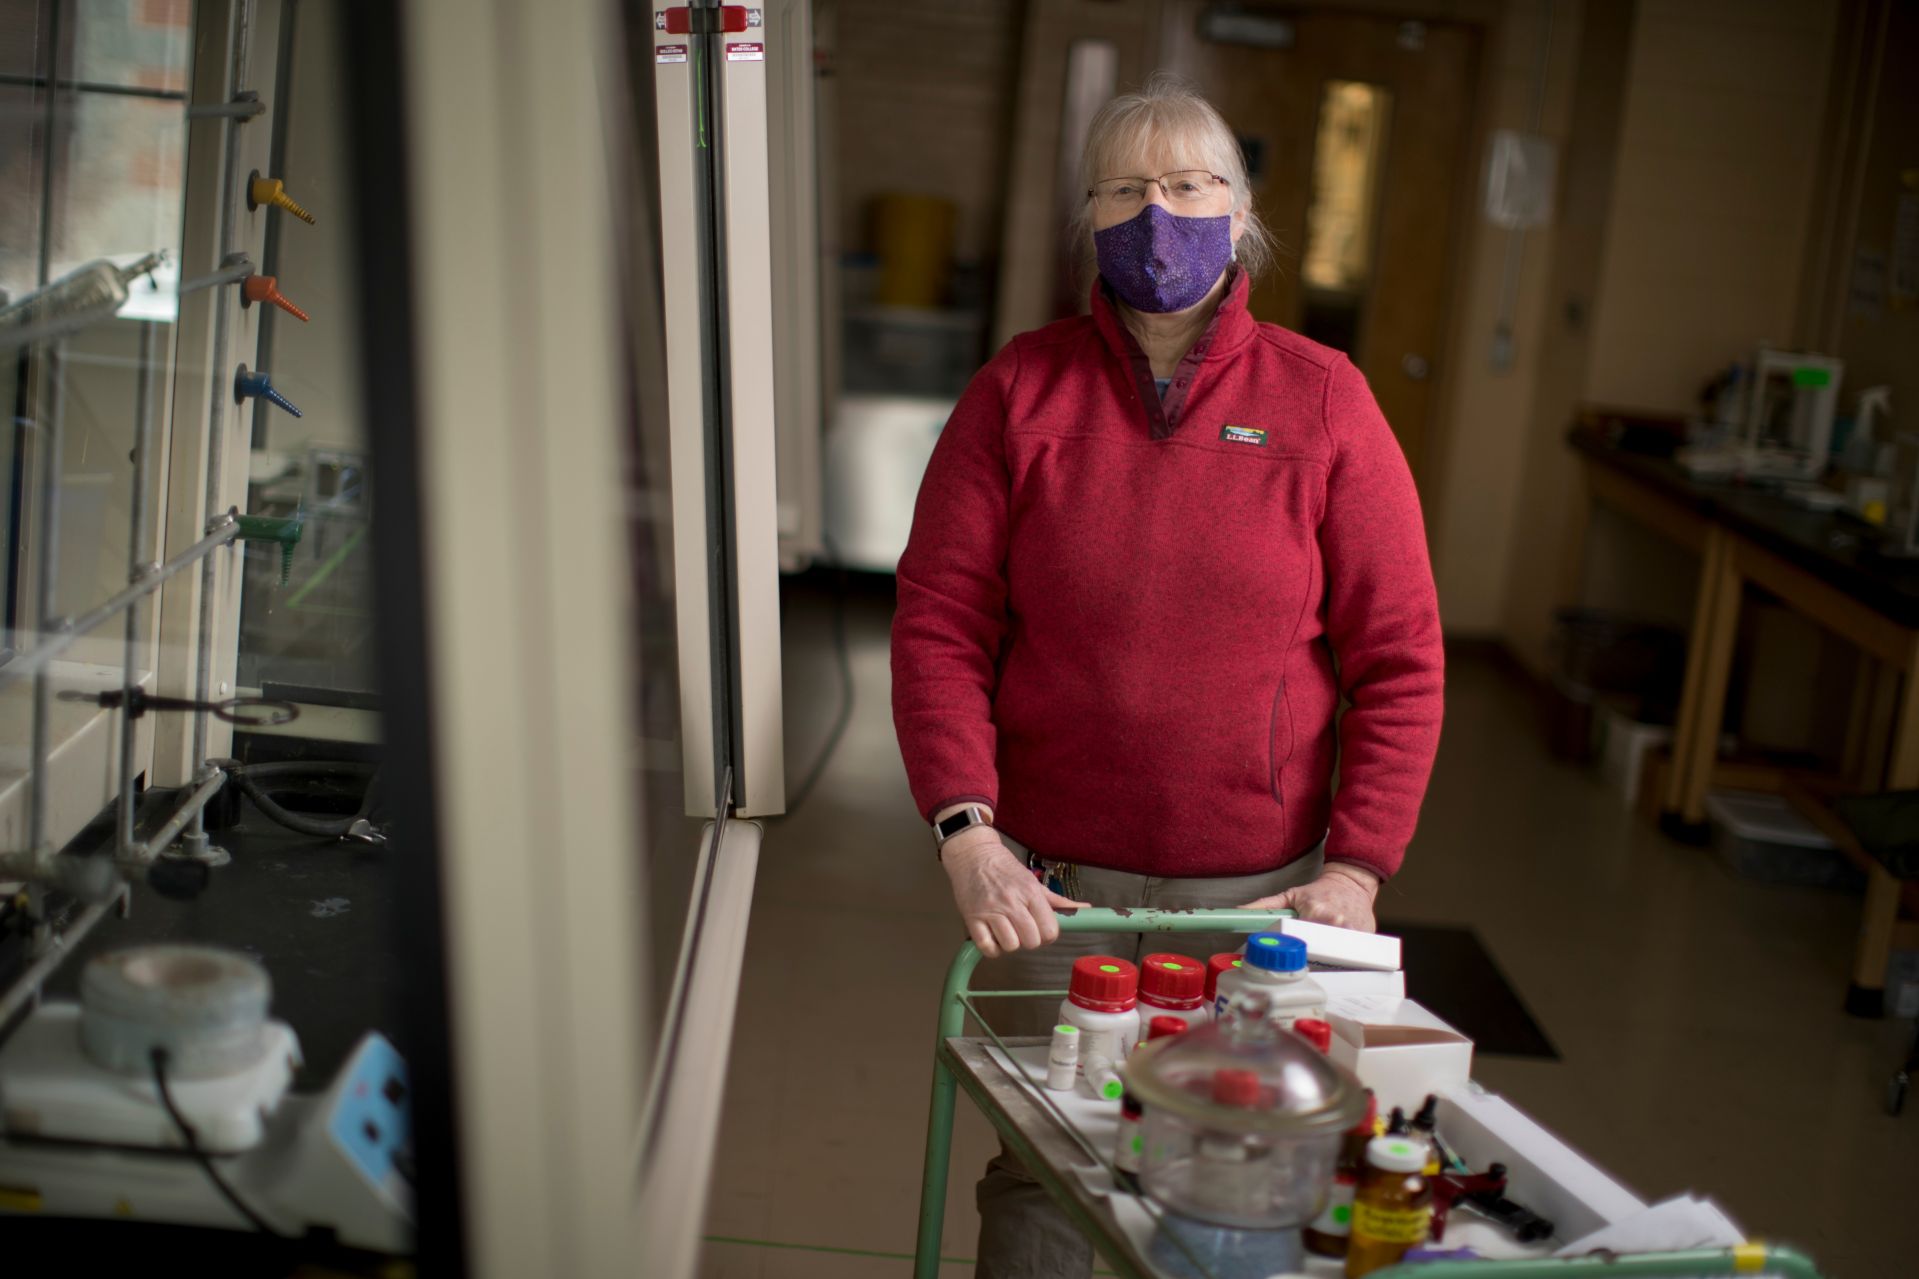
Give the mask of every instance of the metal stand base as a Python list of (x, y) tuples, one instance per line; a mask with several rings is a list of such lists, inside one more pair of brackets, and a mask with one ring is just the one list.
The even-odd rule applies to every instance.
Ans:
[(160, 856), (167, 860), (196, 863), (212, 868), (222, 867), (231, 863), (232, 858), (227, 850), (211, 842), (204, 833), (197, 834), (189, 833), (171, 845)]

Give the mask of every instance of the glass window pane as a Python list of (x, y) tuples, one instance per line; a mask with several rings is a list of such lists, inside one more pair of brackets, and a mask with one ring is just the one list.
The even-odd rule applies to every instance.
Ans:
[(1302, 331), (1313, 338), (1352, 354), (1360, 331), (1363, 308), (1374, 266), (1375, 226), (1391, 101), (1391, 91), (1379, 86), (1349, 81), (1328, 81), (1321, 98), (1312, 164), (1312, 192), (1300, 273), (1306, 294)]
[(42, 106), (33, 88), (0, 84), (0, 288), (11, 300), (30, 292), (39, 282), (40, 231), (43, 201), (45, 158), (42, 148)]
[(63, 16), (74, 24), (71, 77), (82, 84), (102, 84), (183, 94), (187, 89), (190, 0), (77, 0)]
[(0, 76), (26, 78), (42, 70), (47, 55), (45, 26), (50, 16), (50, 5), (43, 0), (15, 0), (0, 7)]
[(176, 260), (181, 224), (185, 115), (182, 102), (81, 92), (63, 96), (64, 153), (56, 184), (55, 232), (52, 241), (50, 270), (55, 277), (72, 267), (104, 256), (127, 261), (163, 248)]

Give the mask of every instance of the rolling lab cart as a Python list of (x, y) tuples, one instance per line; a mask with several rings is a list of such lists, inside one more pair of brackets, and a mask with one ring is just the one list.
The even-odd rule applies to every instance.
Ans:
[[(1003, 1063), (1033, 1040), (1004, 1041), (987, 1023), (976, 1001), (991, 998), (1065, 998), (1065, 990), (978, 991), (969, 986), (980, 953), (970, 940), (962, 944), (947, 973), (940, 1001), (914, 1279), (938, 1279), (956, 1099), (961, 1089), (978, 1106), (1006, 1144), (1115, 1271), (1127, 1279), (1160, 1279), (1167, 1272), (1155, 1265), (1140, 1242), (1142, 1215), (1156, 1225), (1163, 1213), (1148, 1197), (1114, 1192), (1110, 1151), (1099, 1147), (1048, 1092), (1011, 1073)], [(1821, 1279), (1811, 1260), (1789, 1248), (1750, 1242), (1733, 1248), (1619, 1256), (1423, 1262), (1373, 1272), (1382, 1279), (1698, 1279), (1717, 1276), (1763, 1275), (1786, 1279)], [(1237, 910), (1085, 910), (1059, 916), (1062, 933), (1209, 933), (1258, 931), (1293, 913)], [(1307, 1273), (1338, 1274), (1337, 1263), (1313, 1258)], [(983, 1035), (965, 1035), (969, 1015)], [(1186, 1255), (1195, 1272), (1204, 1273), (1196, 1258)]]

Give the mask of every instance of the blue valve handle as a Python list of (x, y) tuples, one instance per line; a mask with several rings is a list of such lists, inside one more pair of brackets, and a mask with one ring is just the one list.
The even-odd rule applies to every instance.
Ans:
[(265, 371), (249, 371), (243, 363), (237, 368), (234, 380), (234, 396), (237, 403), (249, 398), (262, 398), (273, 404), (297, 418), (302, 417), (302, 412), (272, 386), (269, 374)]

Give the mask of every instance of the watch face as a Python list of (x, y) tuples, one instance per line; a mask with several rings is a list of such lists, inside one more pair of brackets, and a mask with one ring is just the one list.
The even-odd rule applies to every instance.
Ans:
[(973, 817), (970, 810), (963, 810), (936, 823), (936, 828), (942, 840), (949, 838), (973, 824)]

